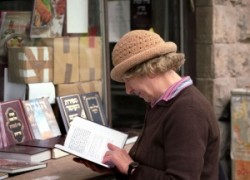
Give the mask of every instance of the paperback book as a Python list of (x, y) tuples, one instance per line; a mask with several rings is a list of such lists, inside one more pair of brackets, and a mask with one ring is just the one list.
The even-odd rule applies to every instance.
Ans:
[(0, 159), (0, 172), (3, 173), (14, 174), (18, 173), (25, 172), (29, 171), (43, 168), (47, 167), (47, 165), (46, 163), (34, 162), (20, 161), (12, 159)]
[(54, 137), (61, 135), (60, 129), (54, 113), (52, 108), (49, 102), (48, 98), (38, 98), (34, 99), (28, 100), (23, 100), (23, 105), (29, 122), (31, 126), (31, 130), (35, 139), (46, 139)]
[(6, 55), (7, 53), (7, 48), (12, 47), (19, 47), (30, 44), (29, 43), (28, 35), (31, 19), (31, 11), (2, 11), (1, 14), (0, 35), (0, 55)]
[(10, 146), (3, 148), (0, 149), (0, 159), (12, 159), (24, 161), (33, 162), (38, 162), (45, 161), (51, 159), (51, 153), (50, 149), (46, 148), (34, 147), (28, 146), (12, 145), (14, 146)]
[(19, 144), (17, 145), (28, 146), (44, 148), (47, 148), (51, 150), (51, 158), (54, 159), (66, 156), (66, 155), (70, 155), (67, 153), (66, 152), (54, 147), (56, 145), (54, 144), (59, 144), (63, 145), (65, 140), (66, 135), (62, 135), (60, 136), (54, 137), (42, 140), (43, 139), (36, 139), (24, 142), (24, 143)]
[(121, 148), (123, 148), (126, 142), (128, 135), (124, 133), (108, 127), (99, 124), (83, 118), (79, 117), (75, 117), (70, 127), (64, 143), (64, 145), (56, 144), (55, 147), (62, 150), (79, 157), (93, 162), (108, 168), (113, 167), (113, 164), (103, 164), (102, 161), (105, 154), (108, 149), (107, 144), (111, 143)]
[(31, 28), (30, 37), (35, 38), (43, 38), (58, 37), (62, 36), (62, 32), (64, 24), (64, 18), (66, 10), (66, 0), (34, 0), (34, 5), (31, 24)]

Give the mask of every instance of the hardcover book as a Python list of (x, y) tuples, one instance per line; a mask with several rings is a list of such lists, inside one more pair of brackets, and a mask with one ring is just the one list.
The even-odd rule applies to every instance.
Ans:
[(35, 139), (45, 139), (58, 136), (61, 135), (61, 134), (58, 123), (55, 117), (55, 115), (51, 106), (48, 100), (48, 98), (36, 98), (38, 99), (34, 99), (22, 101), (23, 103), (26, 114), (32, 129), (33, 135)]
[(14, 100), (2, 102), (0, 104), (0, 131), (2, 142), (1, 144), (0, 142), (0, 148), (9, 146), (31, 140), (33, 137), (32, 133), (30, 130), (30, 126), (22, 104), (22, 102), (19, 98), (18, 100)]
[(33, 15), (32, 13), (31, 29), (30, 36), (33, 38), (43, 38), (56, 37), (60, 37), (62, 34), (64, 19), (66, 8), (66, 0), (35, 0), (34, 2)]
[(58, 158), (63, 157), (69, 154), (65, 152), (58, 149), (54, 147), (56, 143), (57, 144), (61, 144), (63, 145), (65, 140), (65, 136), (64, 135), (60, 135), (62, 136), (59, 136), (47, 139), (42, 140), (38, 139), (36, 139), (19, 144), (17, 145), (29, 146), (36, 147), (47, 148), (51, 149), (51, 158), (55, 159)]
[(0, 149), (0, 158), (5, 159), (12, 159), (25, 161), (32, 162), (38, 162), (45, 161), (51, 159), (51, 153), (50, 149), (46, 148), (35, 147), (27, 146), (14, 145), (12, 146), (11, 146), (3, 148)]
[(28, 33), (30, 25), (31, 19), (31, 12), (29, 11), (2, 11), (1, 14), (1, 21), (0, 28), (1, 26), (0, 33), (0, 55), (5, 55), (7, 52), (7, 47), (18, 47), (29, 44), (28, 43)]
[(108, 149), (107, 144), (111, 143), (121, 148), (123, 148), (126, 142), (128, 135), (124, 133), (96, 123), (89, 120), (78, 117), (75, 117), (70, 127), (64, 143), (64, 145), (56, 144), (55, 147), (74, 155), (93, 162), (108, 168), (113, 167), (113, 164), (103, 164), (102, 161), (104, 155)]
[(45, 163), (36, 162), (20, 161), (12, 159), (0, 159), (0, 172), (3, 173), (13, 174), (18, 173), (25, 172), (29, 171), (43, 168), (47, 167), (47, 164)]
[(67, 132), (69, 128), (71, 123), (76, 116), (83, 117), (81, 118), (86, 118), (86, 115), (85, 110), (81, 101), (80, 95), (78, 94), (73, 94), (71, 95), (59, 96), (55, 99), (57, 99), (57, 102), (60, 112), (64, 125), (66, 132)]
[(80, 96), (86, 112), (87, 118), (88, 119), (102, 125), (107, 126), (108, 124), (104, 111), (104, 110), (100, 96), (98, 92), (91, 92), (89, 93), (81, 94)]

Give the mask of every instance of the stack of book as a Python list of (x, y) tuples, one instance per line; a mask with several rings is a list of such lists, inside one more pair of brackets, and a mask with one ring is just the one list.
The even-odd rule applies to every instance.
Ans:
[[(108, 141), (112, 139), (112, 143), (113, 143), (122, 148), (126, 142), (127, 134), (115, 130), (108, 127), (108, 122), (106, 118), (100, 96), (98, 92), (90, 92), (92, 93), (78, 94), (74, 94), (57, 97), (57, 104), (59, 108), (63, 123), (66, 130), (66, 134), (62, 134), (57, 120), (48, 98), (40, 98), (29, 100), (21, 100), (19, 99), (1, 102), (0, 105), (0, 172), (7, 173), (18, 173), (46, 167), (46, 160), (59, 158), (70, 154), (77, 155), (67, 149), (68, 143), (78, 139), (88, 141), (94, 144), (97, 143), (96, 150), (102, 150), (97, 163), (100, 163), (102, 157), (106, 150)], [(74, 133), (78, 130), (85, 132), (92, 132), (93, 136), (82, 136), (82, 132), (78, 135)], [(99, 147), (101, 140), (103, 148)], [(74, 119), (74, 126), (71, 125)], [(80, 144), (76, 144), (77, 148)]]
[[(42, 162), (53, 158), (57, 158), (62, 157), (69, 154), (54, 148), (54, 144), (63, 143), (65, 138), (61, 133), (56, 119), (53, 111), (49, 103), (47, 98), (40, 98), (38, 99), (28, 100), (24, 101), (19, 99), (2, 102), (0, 104), (0, 168), (1, 166), (0, 172), (15, 173), (42, 168), (47, 166), (45, 162)], [(21, 166), (18, 168), (16, 167)]]
[(0, 179), (3, 179), (8, 177), (8, 174), (13, 174), (30, 171), (33, 170), (39, 169), (47, 167), (47, 165), (46, 163), (34, 162), (24, 161), (9, 159), (0, 159)]

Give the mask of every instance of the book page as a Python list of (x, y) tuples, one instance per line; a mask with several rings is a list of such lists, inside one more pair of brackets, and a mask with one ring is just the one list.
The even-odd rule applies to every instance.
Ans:
[(117, 0), (113, 1), (108, 1), (108, 18), (109, 26), (108, 24), (109, 32), (109, 42), (117, 42), (126, 32), (130, 31), (130, 1), (126, 0)]
[(75, 155), (80, 157), (91, 161), (106, 167), (110, 167), (113, 165), (107, 165), (102, 163), (103, 157), (108, 149), (107, 144), (111, 143), (121, 148), (123, 148), (126, 141), (128, 135), (105, 126), (100, 125), (91, 121), (78, 117), (76, 117), (73, 121), (68, 132), (65, 142), (63, 147), (59, 145), (54, 146)]
[(46, 163), (36, 162), (23, 161), (19, 160), (11, 159), (0, 159), (0, 172), (4, 172), (12, 174), (13, 173), (17, 173), (24, 172), (37, 169), (44, 168), (48, 165)]
[(88, 31), (88, 0), (77, 0), (73, 1), (71, 0), (67, 0), (67, 8), (66, 6), (67, 12), (67, 33), (87, 33)]

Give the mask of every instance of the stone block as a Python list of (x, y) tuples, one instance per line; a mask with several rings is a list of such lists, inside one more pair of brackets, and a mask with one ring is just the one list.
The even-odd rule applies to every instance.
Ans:
[(237, 28), (237, 36), (238, 40), (244, 42), (248, 41), (249, 43), (250, 39), (250, 20), (249, 22), (250, 16), (250, 4), (247, 6), (239, 8), (238, 13), (238, 19), (237, 23), (238, 21)]
[(231, 6), (225, 6), (218, 5), (214, 6), (214, 15), (213, 20), (214, 18), (213, 27), (213, 38), (214, 43), (232, 43), (236, 42), (237, 20), (237, 11)]
[(235, 88), (236, 88), (237, 83), (235, 78), (223, 78), (211, 79), (197, 78), (196, 82), (196, 86), (205, 96), (210, 102), (214, 108), (215, 112), (217, 118), (221, 117), (221, 115), (225, 107), (228, 103), (230, 100), (231, 94), (231, 90)]
[(213, 8), (211, 7), (198, 7), (196, 10), (196, 40), (197, 42), (201, 42), (212, 43), (213, 27), (212, 28), (213, 24), (212, 22), (213, 18)]
[(233, 64), (233, 58), (232, 54), (234, 50), (230, 48), (231, 46), (228, 44), (214, 44), (214, 64), (215, 78), (230, 77), (230, 68), (231, 70), (232, 76), (235, 76), (236, 73), (234, 69), (231, 69), (230, 64)]
[(231, 95), (231, 90), (236, 88), (237, 87), (236, 78), (231, 78), (225, 77), (227, 78), (220, 78), (214, 79), (213, 90), (214, 94), (213, 99), (213, 104), (215, 111), (217, 117), (220, 117), (224, 108), (228, 103), (230, 101)]
[(214, 68), (213, 51), (213, 45), (211, 44), (205, 44), (197, 43), (196, 48), (196, 67), (197, 77), (200, 78), (214, 78)]
[(196, 8), (197, 7), (208, 6), (212, 6), (213, 2), (213, 0), (199, 0), (195, 1)]
[(213, 79), (199, 78), (197, 78), (196, 82), (196, 86), (201, 92), (210, 102), (212, 105), (213, 103), (213, 98), (214, 94), (213, 89)]
[(249, 73), (244, 76), (238, 77), (236, 78), (237, 86), (237, 87), (242, 88), (246, 88), (250, 89), (250, 82)]
[(250, 46), (247, 44), (238, 43), (234, 44), (214, 44), (214, 52), (215, 76), (216, 78), (227, 77), (238, 77), (245, 76), (249, 77), (250, 73)]

